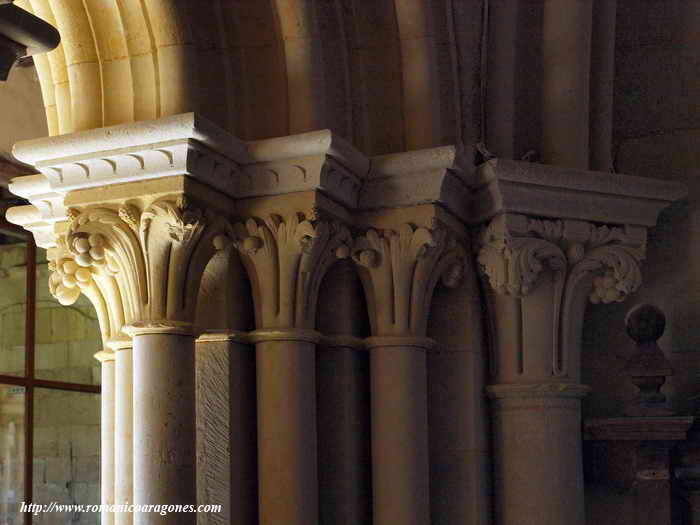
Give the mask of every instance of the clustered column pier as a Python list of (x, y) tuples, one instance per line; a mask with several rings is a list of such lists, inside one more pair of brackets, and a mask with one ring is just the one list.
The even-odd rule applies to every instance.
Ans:
[[(639, 288), (647, 229), (655, 224), (659, 211), (685, 194), (675, 183), (496, 159), (475, 168), (450, 146), (368, 159), (329, 130), (245, 143), (191, 113), (20, 143), (14, 156), (37, 167), (43, 174), (15, 179), (10, 189), (32, 203), (8, 210), (6, 218), (34, 232), (38, 245), (49, 249), (52, 272), (49, 290), (65, 305), (86, 294), (96, 309), (106, 349), (99, 357), (103, 362), (103, 503), (176, 504), (216, 503), (214, 494), (229, 494), (228, 507), (206, 522), (229, 520), (246, 525), (314, 525), (320, 522), (319, 478), (317, 344), (344, 357), (335, 363), (352, 379), (357, 361), (345, 358), (364, 347), (369, 353), (372, 498), (362, 472), (355, 470), (326, 515), (339, 515), (340, 505), (363, 517), (371, 503), (374, 525), (439, 525), (454, 522), (446, 508), (431, 516), (432, 478), (444, 473), (432, 471), (429, 445), (427, 356), (442, 341), (426, 338), (434, 288), (460, 286), (473, 264), (469, 238), (477, 238), (477, 257), (489, 295), (492, 375), (488, 394), (493, 400), (496, 525), (584, 525), (580, 443), (580, 399), (588, 389), (580, 383), (580, 330), (587, 303), (619, 302)], [(316, 312), (326, 273), (341, 259), (360, 276), (371, 330), (369, 334), (320, 333)], [(217, 254), (234, 253), (241, 263), (212, 281), (224, 289), (229, 277), (245, 275), (254, 312), (254, 331), (237, 332), (197, 301), (206, 268)], [(195, 513), (127, 513), (103, 518), (114, 525), (195, 524)], [(247, 374), (235, 375), (233, 354), (255, 344), (256, 415), (252, 415), (252, 359)], [(229, 404), (229, 414), (203, 413), (210, 402)], [(236, 297), (224, 308), (231, 319), (238, 315), (241, 302)], [(464, 305), (455, 303), (441, 313), (451, 320)], [(225, 397), (204, 390), (215, 384), (230, 389)], [(214, 441), (221, 431), (230, 448), (223, 452)], [(234, 376), (251, 387), (234, 393)], [(576, 159), (588, 157), (576, 148), (566, 153)], [(439, 436), (449, 447), (465, 441)], [(351, 406), (362, 386), (344, 399)], [(210, 477), (225, 471), (221, 487)], [(362, 452), (355, 442), (345, 444), (360, 457)], [(209, 460), (227, 453), (222, 465)], [(210, 364), (229, 363), (215, 373)], [(196, 347), (208, 355), (197, 360)]]

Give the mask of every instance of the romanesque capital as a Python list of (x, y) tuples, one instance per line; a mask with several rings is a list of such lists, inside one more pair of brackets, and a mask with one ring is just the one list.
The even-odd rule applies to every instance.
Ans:
[(80, 210), (73, 208), (68, 209), (70, 221), (66, 231), (57, 238), (57, 246), (48, 251), (51, 272), (49, 283), (51, 293), (64, 305), (73, 304), (82, 292), (91, 300), (96, 309), (105, 341), (118, 339), (126, 325), (158, 325), (187, 326), (193, 322), (199, 280), (206, 264), (215, 250), (213, 240), (224, 228), (223, 223), (196, 205), (189, 203), (183, 195), (157, 200), (143, 207), (128, 202), (116, 207), (89, 206)]
[(440, 279), (447, 286), (452, 287), (458, 284), (465, 270), (466, 253), (463, 247), (444, 226), (437, 224), (431, 229), (414, 227), (410, 224), (404, 224), (396, 230), (369, 230), (362, 236), (356, 238), (352, 248), (352, 257), (356, 264), (365, 289), (374, 336), (425, 336), (430, 303), (435, 287)]
[[(483, 278), (492, 292), (490, 296), (493, 347), (500, 356), (492, 359), (496, 371), (512, 368), (519, 377), (533, 373), (537, 378), (566, 377), (577, 380), (579, 365), (578, 350), (580, 343), (580, 331), (586, 302), (599, 303), (621, 302), (641, 286), (640, 265), (646, 250), (646, 228), (639, 226), (608, 226), (580, 220), (553, 220), (536, 218), (520, 214), (503, 214), (495, 217), (478, 232), (478, 261)], [(548, 335), (546, 344), (527, 343), (539, 339), (535, 332)], [(515, 319), (512, 314), (514, 308), (521, 312)], [(516, 342), (515, 347), (509, 347), (505, 341)], [(515, 355), (508, 356), (515, 348)]]
[(621, 302), (641, 285), (640, 264), (646, 253), (646, 229), (641, 227), (600, 225), (585, 221), (571, 220), (546, 220), (515, 214), (504, 214), (496, 217), (479, 231), (479, 247), (478, 260), (481, 269), (491, 288), (498, 293), (519, 297), (530, 294), (547, 273), (556, 282), (559, 301), (565, 302), (567, 294), (579, 286), (580, 282), (588, 278), (590, 282), (589, 300), (594, 303)]
[(349, 229), (338, 222), (327, 220), (311, 220), (299, 213), (293, 213), (284, 217), (272, 214), (264, 218), (252, 217), (234, 224), (228, 235), (240, 255), (251, 281), (256, 313), (256, 323), (259, 329), (283, 328), (310, 329), (314, 327), (316, 307), (319, 288), (328, 268), (339, 258), (349, 257), (351, 240)]

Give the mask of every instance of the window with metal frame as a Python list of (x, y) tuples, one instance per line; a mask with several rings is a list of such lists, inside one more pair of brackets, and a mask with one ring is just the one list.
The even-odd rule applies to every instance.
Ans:
[(100, 513), (81, 513), (73, 509), (47, 514), (21, 513), (21, 503), (99, 504), (100, 418), (100, 365), (92, 356), (101, 349), (99, 326), (92, 306), (84, 297), (71, 306), (61, 306), (48, 292), (48, 263), (45, 250), (36, 247), (31, 234), (0, 219), (0, 525), (55, 523), (99, 524)]

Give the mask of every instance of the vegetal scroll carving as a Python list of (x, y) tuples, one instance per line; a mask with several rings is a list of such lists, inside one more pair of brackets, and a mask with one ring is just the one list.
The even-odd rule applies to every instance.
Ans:
[(397, 230), (379, 231), (371, 229), (355, 240), (352, 249), (352, 258), (356, 262), (368, 299), (368, 304), (375, 333), (385, 335), (424, 335), (430, 303), (435, 286), (441, 278), (447, 286), (456, 286), (463, 276), (466, 255), (461, 245), (444, 227), (437, 223), (433, 229), (417, 228), (405, 223)]
[(337, 259), (345, 257), (349, 253), (350, 234), (348, 229), (336, 222), (323, 220), (315, 221), (308, 220), (303, 214), (292, 214), (285, 217), (274, 215), (264, 218), (251, 218), (233, 225), (231, 236), (252, 281), (258, 325), (267, 328), (313, 328), (315, 321), (316, 303), (321, 282), (328, 269)]
[(50, 292), (63, 304), (71, 304), (76, 301), (81, 291), (89, 297), (99, 312), (102, 308), (103, 337), (117, 337), (125, 324), (163, 322), (191, 322), (194, 308), (192, 290), (198, 286), (198, 279), (214, 248), (211, 240), (223, 227), (218, 221), (209, 221), (203, 211), (181, 199), (161, 199), (147, 206), (142, 210), (131, 204), (125, 204), (116, 209), (104, 207), (89, 207), (82, 211), (71, 210), (69, 227), (50, 254), (52, 273), (49, 280)]

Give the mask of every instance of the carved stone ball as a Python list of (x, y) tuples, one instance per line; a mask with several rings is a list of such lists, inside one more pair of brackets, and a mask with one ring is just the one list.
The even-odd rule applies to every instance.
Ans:
[(663, 334), (665, 329), (666, 319), (664, 313), (656, 306), (649, 304), (642, 304), (636, 306), (629, 311), (626, 317), (625, 322), (628, 336), (638, 344), (648, 343), (657, 341)]
[(248, 236), (243, 241), (243, 251), (247, 254), (252, 255), (256, 253), (262, 246), (262, 241), (259, 237), (253, 236)]
[(341, 244), (341, 245), (337, 247), (335, 254), (338, 259), (345, 259), (349, 257), (350, 255), (350, 248), (345, 244)]
[(442, 281), (444, 285), (448, 288), (453, 288), (457, 287), (461, 280), (464, 274), (464, 265), (462, 261), (460, 261), (452, 264), (446, 269), (442, 276)]
[(364, 249), (359, 254), (359, 261), (363, 266), (370, 267), (375, 267), (378, 263), (378, 254), (374, 250), (368, 249)]
[(221, 250), (225, 249), (229, 242), (228, 238), (224, 235), (218, 235), (214, 237), (213, 241), (213, 245), (216, 251), (217, 250)]

